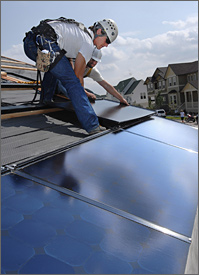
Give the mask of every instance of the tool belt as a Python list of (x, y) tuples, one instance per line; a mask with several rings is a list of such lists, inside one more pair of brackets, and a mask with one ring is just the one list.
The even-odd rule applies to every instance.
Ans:
[[(39, 71), (46, 72), (51, 69), (59, 62), (66, 52), (64, 49), (63, 49), (58, 52), (54, 53), (52, 49), (51, 50), (50, 41), (49, 43), (50, 51), (48, 51), (42, 48), (42, 45), (38, 45), (37, 52), (36, 62), (36, 66)], [(31, 30), (35, 36), (36, 40), (36, 36), (40, 35), (43, 39), (49, 39), (53, 42), (57, 43), (57, 35), (53, 28), (47, 23), (43, 21), (41, 21), (39, 25), (35, 27), (34, 26)]]

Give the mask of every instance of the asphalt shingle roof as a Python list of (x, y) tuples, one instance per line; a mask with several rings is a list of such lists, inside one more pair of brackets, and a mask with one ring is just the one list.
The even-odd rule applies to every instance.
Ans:
[(114, 87), (116, 88), (118, 92), (122, 92), (124, 89), (133, 78), (136, 82), (136, 79), (131, 77), (131, 78), (124, 80), (120, 81), (117, 85), (117, 86)]
[(130, 94), (132, 94), (135, 89), (140, 82), (140, 80), (136, 81), (134, 81), (132, 85), (130, 87), (125, 94), (125, 95)]
[(176, 75), (183, 75), (197, 72), (198, 70), (198, 61), (194, 61), (194, 62), (187, 63), (171, 64), (167, 65), (170, 66), (170, 67)]

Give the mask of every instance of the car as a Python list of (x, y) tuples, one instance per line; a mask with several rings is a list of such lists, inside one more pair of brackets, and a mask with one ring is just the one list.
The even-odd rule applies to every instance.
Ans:
[(158, 109), (160, 110), (155, 110), (155, 115), (160, 117), (164, 117), (165, 118), (166, 117), (166, 113), (164, 109)]

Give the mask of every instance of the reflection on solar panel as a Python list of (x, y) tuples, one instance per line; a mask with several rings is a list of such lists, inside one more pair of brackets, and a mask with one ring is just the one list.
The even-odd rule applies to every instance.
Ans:
[(127, 130), (128, 132), (136, 134), (140, 136), (143, 136), (147, 138), (155, 140), (155, 141), (164, 143), (182, 148), (193, 151), (198, 152), (198, 130), (195, 128), (187, 127), (186, 125), (178, 123), (171, 123), (171, 121), (166, 119), (159, 118), (154, 116), (149, 120), (133, 127), (129, 127)]
[[(140, 217), (146, 220), (180, 233), (191, 237), (197, 202), (197, 155), (186, 151), (149, 140), (143, 141), (143, 138), (131, 134), (127, 132), (121, 132), (116, 134), (109, 134), (84, 144), (78, 146), (73, 149), (23, 169), (23, 171), (31, 175), (55, 184), (61, 187), (69, 189), (89, 198), (122, 210)], [(165, 163), (164, 170), (160, 169), (160, 154)], [(181, 166), (179, 171), (175, 164), (179, 162), (181, 159), (185, 159)], [(193, 169), (193, 174), (187, 175), (187, 169)], [(183, 202), (189, 201), (188, 206)], [(192, 221), (187, 224), (187, 220)], [(180, 172), (181, 178), (178, 177)], [(120, 164), (125, 163), (125, 166)]]
[[(66, 151), (36, 163), (15, 171), (11, 174), (2, 177), (2, 200), (3, 204), (2, 215), (2, 268), (3, 272), (30, 273), (70, 273), (133, 274), (180, 274), (184, 273), (197, 205), (197, 154), (195, 150), (189, 151), (185, 145), (163, 139), (160, 133), (157, 137), (159, 143), (149, 131), (150, 125), (157, 130), (151, 119), (141, 124), (127, 129), (110, 133), (78, 145)], [(136, 131), (141, 126), (140, 135)], [(147, 130), (142, 129), (141, 125)]]

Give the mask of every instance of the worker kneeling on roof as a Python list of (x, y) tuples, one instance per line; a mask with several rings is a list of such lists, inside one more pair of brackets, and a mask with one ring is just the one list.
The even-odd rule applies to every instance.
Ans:
[[(24, 39), (24, 51), (29, 58), (39, 64), (36, 64), (45, 71), (42, 87), (45, 94), (45, 90), (56, 85), (56, 79), (60, 80), (62, 84), (67, 91), (74, 108), (77, 116), (83, 128), (90, 134), (100, 132), (100, 128), (98, 119), (88, 99), (83, 87), (83, 77), (86, 65), (91, 58), (95, 46), (99, 49), (106, 47), (115, 40), (118, 34), (118, 29), (116, 23), (110, 19), (105, 19), (94, 23), (94, 25), (86, 29), (82, 23), (79, 23), (72, 19), (68, 19), (61, 17), (61, 18), (53, 20), (48, 19), (41, 21), (37, 27), (33, 27), (26, 35)], [(68, 59), (68, 58), (75, 58), (74, 71)], [(46, 64), (44, 60), (48, 60)]]

